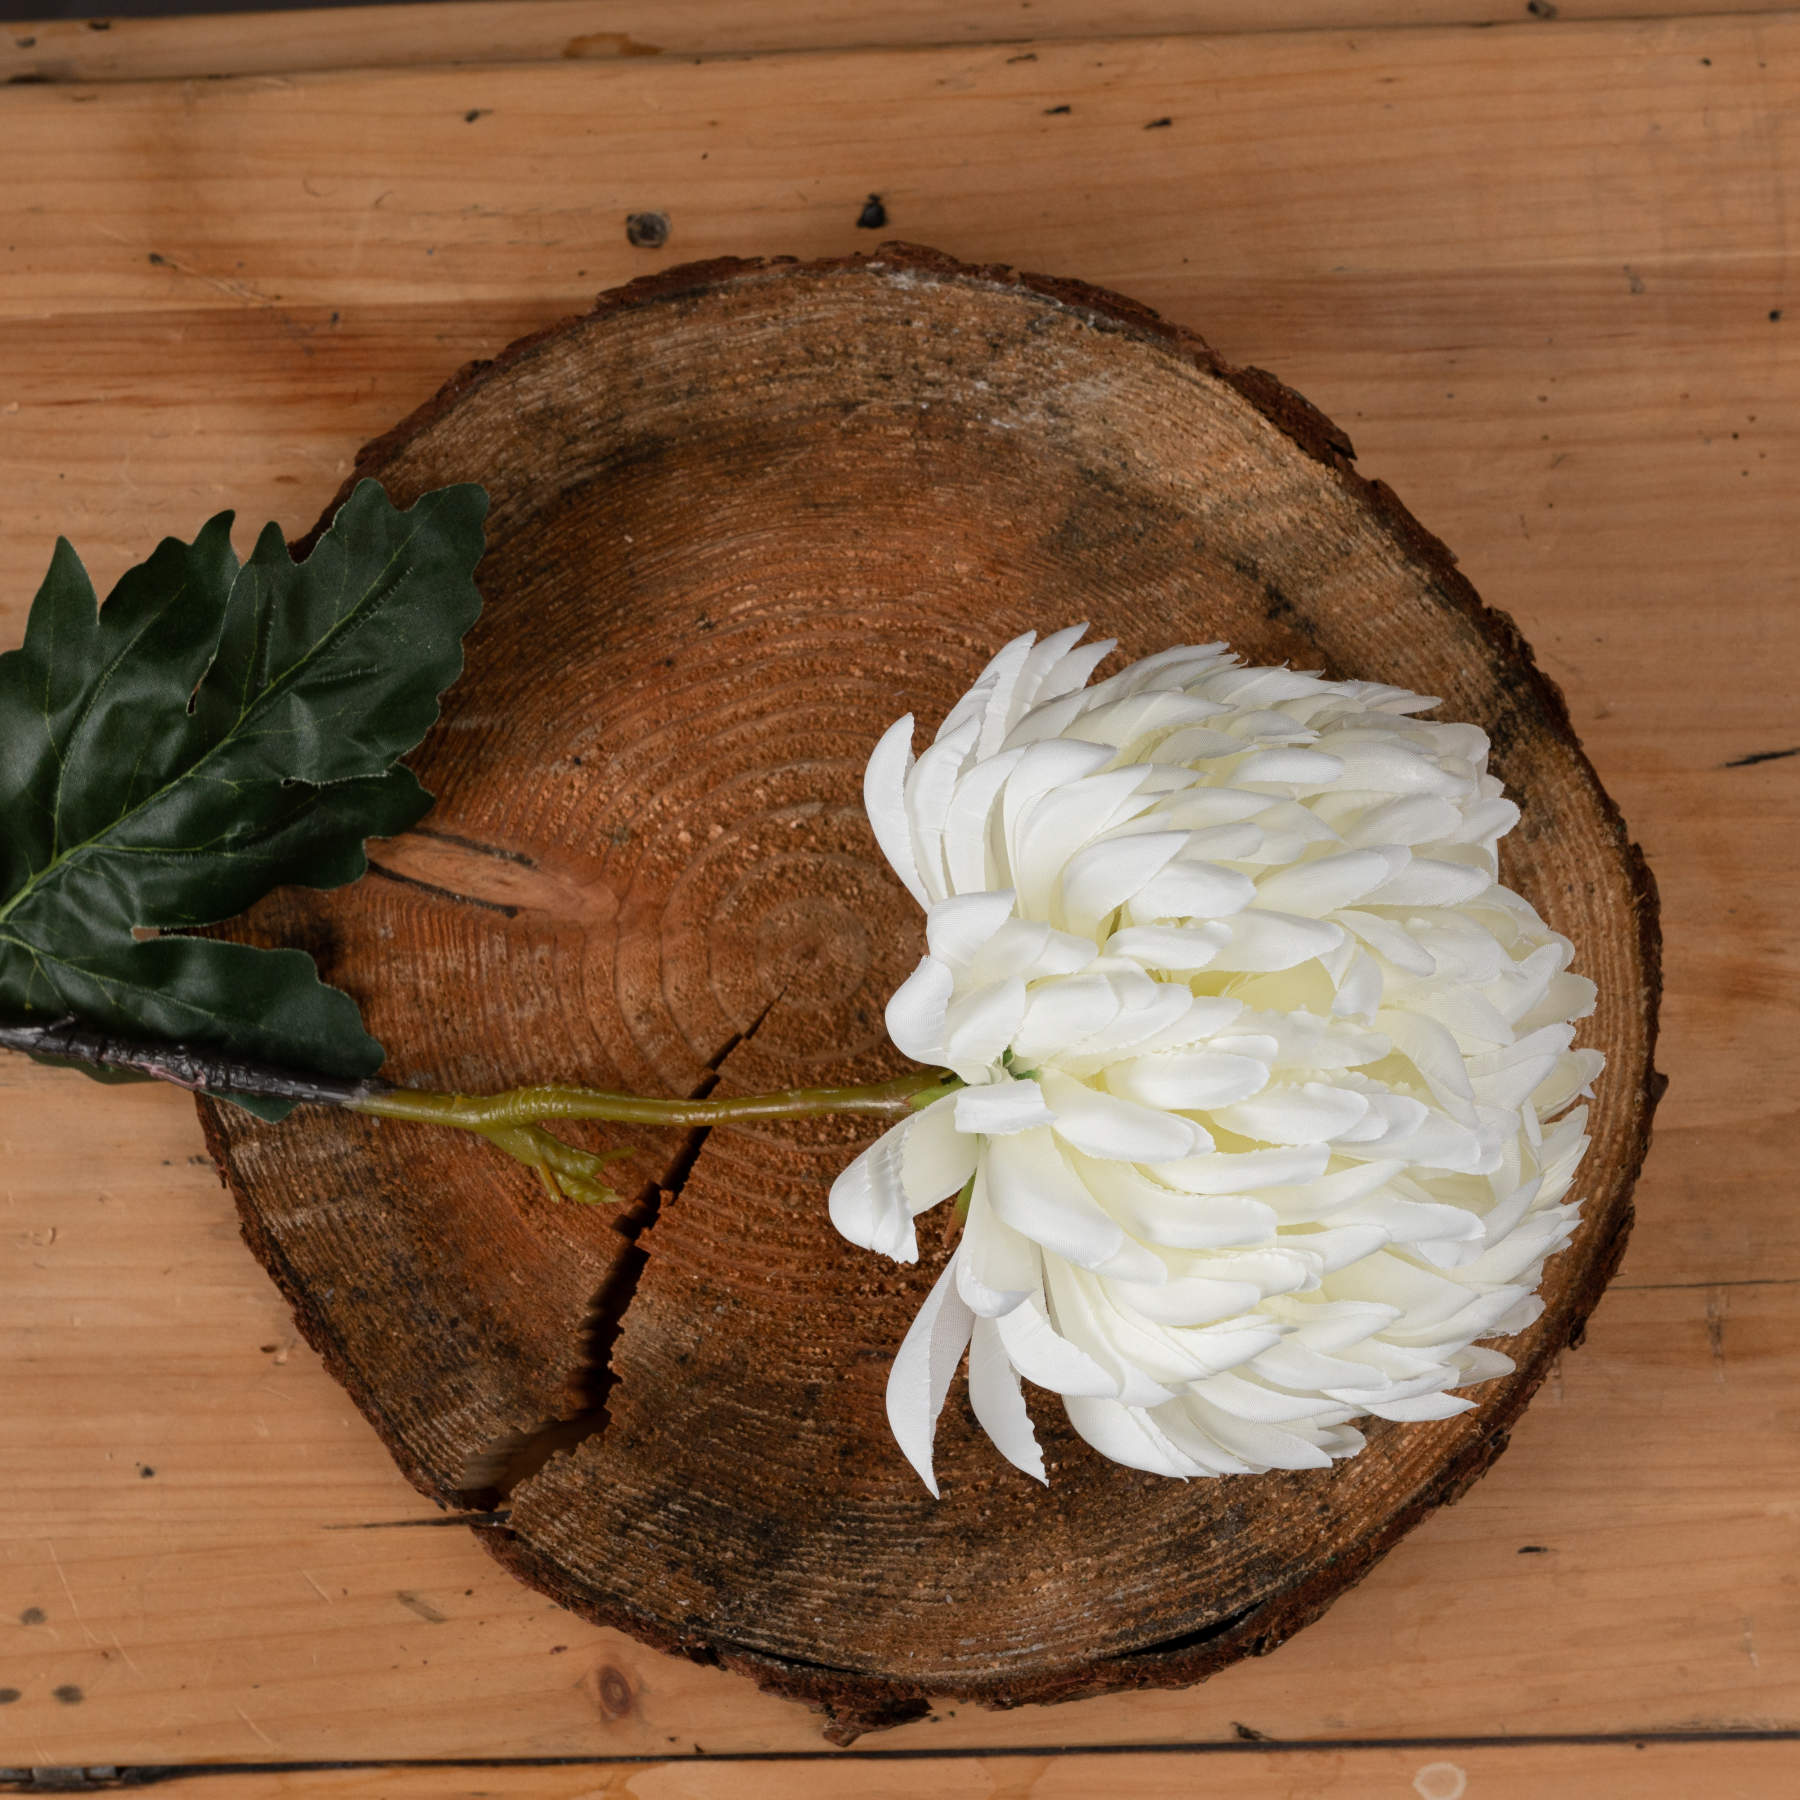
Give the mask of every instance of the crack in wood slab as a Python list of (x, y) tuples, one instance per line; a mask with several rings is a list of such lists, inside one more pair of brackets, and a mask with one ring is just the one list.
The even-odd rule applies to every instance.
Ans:
[[(608, 1400), (617, 1380), (611, 1356), (650, 1256), (639, 1240), (655, 1224), (666, 1204), (679, 1198), (714, 1127), (691, 1128), (661, 1175), (623, 1206), (612, 1222), (628, 1245), (596, 1293), (580, 1327), (581, 1361), (571, 1385), (579, 1403), (575, 1411), (492, 1441), (468, 1461), (456, 1495), (463, 1506), (492, 1514), (555, 1455), (574, 1452), (590, 1439), (603, 1435), (609, 1422)], [(707, 1060), (705, 1072), (686, 1097), (703, 1101), (715, 1091), (727, 1060), (757, 1033), (786, 992), (785, 985), (743, 1030), (736, 1032)]]

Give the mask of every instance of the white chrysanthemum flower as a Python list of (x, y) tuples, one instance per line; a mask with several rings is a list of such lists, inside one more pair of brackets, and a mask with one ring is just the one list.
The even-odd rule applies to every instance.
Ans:
[(931, 1489), (935, 1424), (966, 1347), (973, 1412), (1009, 1461), (1045, 1480), (1020, 1378), (1059, 1394), (1076, 1431), (1108, 1458), (1182, 1478), (1322, 1466), (1363, 1446), (1353, 1419), (1439, 1420), (1473, 1405), (1448, 1391), (1510, 1371), (1508, 1358), (1475, 1342), (1531, 1323), (1544, 1260), (1569, 1240), (1579, 1205), (1563, 1202), (1586, 1144), (1584, 1094), (1604, 1059), (1572, 1044), (1573, 1022), (1593, 1010), (1594, 984), (1567, 971), (1573, 947), (1497, 879), (1496, 842), (1516, 821), (1478, 728), (1412, 718), (1437, 702), (1394, 687), (1242, 665), (1220, 645), (1171, 649), (1085, 687), (1111, 642), (1084, 645), (1081, 627), (1008, 643), (914, 761), (910, 716), (885, 733), (867, 765), (865, 800), (880, 848), (927, 913), (928, 953), (887, 1007), (897, 1047), (967, 1083), (888, 1131), (833, 1184), (830, 1217), (849, 1240), (901, 1260), (916, 1260), (915, 1214), (960, 1193), (967, 1215), (957, 1248), (900, 1348), (888, 1384), (889, 1417), (900, 1446)]

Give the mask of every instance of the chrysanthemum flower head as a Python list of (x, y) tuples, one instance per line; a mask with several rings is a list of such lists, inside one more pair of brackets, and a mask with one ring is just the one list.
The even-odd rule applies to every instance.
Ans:
[(1415, 717), (1438, 703), (1395, 687), (1242, 664), (1221, 645), (1175, 648), (1085, 685), (1112, 646), (1075, 628), (1003, 647), (915, 761), (910, 716), (886, 732), (869, 761), (864, 794), (879, 847), (927, 914), (927, 955), (889, 1003), (887, 1025), (898, 1048), (966, 1084), (886, 1132), (833, 1185), (830, 1216), (846, 1238), (904, 1261), (917, 1259), (914, 1216), (957, 1195), (967, 1211), (959, 1242), (896, 1356), (887, 1395), (895, 1438), (932, 1491), (935, 1423), (966, 1349), (973, 1413), (1010, 1462), (1046, 1479), (1021, 1382), (1058, 1394), (1075, 1430), (1108, 1458), (1184, 1478), (1323, 1466), (1362, 1447), (1355, 1418), (1442, 1419), (1474, 1404), (1451, 1391), (1510, 1371), (1508, 1358), (1476, 1342), (1529, 1325), (1545, 1258), (1569, 1240), (1578, 1206), (1564, 1201), (1587, 1141), (1582, 1096), (1603, 1060), (1572, 1042), (1595, 988), (1568, 968), (1573, 947), (1498, 879), (1496, 845), (1519, 815), (1487, 768), (1482, 731)]

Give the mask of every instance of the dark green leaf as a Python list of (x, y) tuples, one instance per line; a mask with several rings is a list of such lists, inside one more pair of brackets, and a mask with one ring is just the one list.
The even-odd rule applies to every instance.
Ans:
[(210, 520), (191, 546), (169, 538), (99, 606), (78, 557), (62, 539), (31, 611), (22, 649), (0, 657), (0, 1011), (21, 1019), (71, 1015), (122, 1034), (176, 1039), (329, 1075), (366, 1075), (383, 1059), (349, 997), (320, 983), (307, 955), (178, 936), (135, 941), (134, 929), (177, 931), (233, 916), (282, 883), (329, 888), (365, 871), (364, 838), (403, 831), (428, 809), (430, 798), (398, 761), (437, 719), (439, 695), (461, 672), (461, 640), (481, 607), (471, 576), (482, 553), (486, 494), (472, 485), (435, 491), (401, 514), (372, 480), (357, 486), (307, 560), (295, 566), (273, 524), (240, 568), (229, 541), (231, 513)]

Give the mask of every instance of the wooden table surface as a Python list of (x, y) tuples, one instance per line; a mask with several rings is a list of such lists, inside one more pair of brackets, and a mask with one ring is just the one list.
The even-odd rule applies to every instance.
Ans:
[[(1800, 870), (1800, 563), (1800, 12), (1671, 4), (1404, 0), (887, 0), (535, 0), (332, 15), (0, 28), (0, 129), (0, 636), (10, 647), (60, 531), (107, 583), (158, 537), (235, 505), (242, 528), (309, 525), (363, 441), (422, 401), (451, 370), (636, 274), (702, 256), (873, 248), (858, 212), (879, 193), (894, 236), (1118, 287), (1292, 382), (1354, 433), (1365, 471), (1387, 478), (1533, 642), (1661, 880), (1668, 953), (1662, 1065), (1671, 1078), (1623, 1272), (1490, 1475), (1295, 1641), (1202, 1687), (996, 1715), (958, 1710), (834, 1753), (803, 1710), (583, 1623), (515, 1584), (413, 1491), (305, 1346), (241, 1239), (182, 1096), (0, 1064), (0, 1786), (44, 1791), (32, 1770), (87, 1768), (87, 1784), (166, 1775), (168, 1795), (974, 1795), (1511, 1796), (1763, 1796), (1800, 1792), (1800, 1218), (1796, 1190)], [(672, 222), (664, 250), (629, 246), (624, 216), (656, 209)]]

